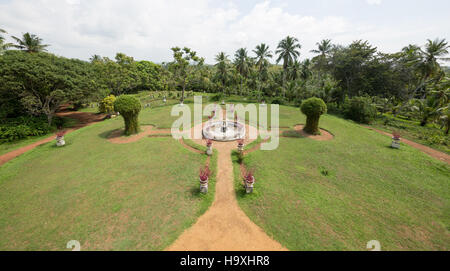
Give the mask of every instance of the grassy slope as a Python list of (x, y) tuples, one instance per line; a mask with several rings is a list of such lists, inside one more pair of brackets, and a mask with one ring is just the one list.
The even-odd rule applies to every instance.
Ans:
[(444, 131), (440, 129), (434, 124), (429, 123), (423, 127), (419, 125), (420, 121), (414, 121), (396, 118), (391, 115), (386, 114), (384, 117), (389, 121), (386, 121), (382, 118), (378, 118), (370, 125), (373, 127), (387, 132), (391, 132), (395, 130), (399, 131), (403, 137), (421, 144), (429, 146), (437, 150), (450, 154), (450, 135), (445, 135)]
[[(322, 117), (321, 126), (329, 130), (337, 137), (333, 141), (320, 142), (305, 138), (281, 138), (279, 148), (270, 154), (271, 159), (267, 159), (267, 152), (257, 151), (250, 154), (244, 160), (248, 167), (256, 169), (255, 193), (249, 196), (244, 194), (240, 183), (239, 170), (235, 163), (237, 195), (240, 205), (250, 218), (276, 239), (291, 250), (339, 250), (343, 249), (364, 250), (367, 242), (374, 239), (380, 241), (383, 250), (414, 249), (431, 250), (435, 249), (448, 250), (450, 241), (449, 227), (450, 223), (449, 187), (450, 167), (404, 144), (400, 150), (389, 149), (390, 139), (352, 123), (329, 115)], [(287, 124), (304, 123), (305, 119), (296, 108), (284, 107), (280, 122)], [(321, 174), (328, 170), (328, 177)]]
[(198, 194), (198, 169), (206, 162), (206, 156), (192, 153), (170, 138), (144, 138), (136, 142), (122, 145), (109, 143), (105, 138), (111, 131), (123, 126), (122, 119), (115, 119), (83, 128), (66, 136), (67, 146), (59, 149), (54, 146), (54, 142), (43, 145), (23, 155), (0, 167), (0, 245), (0, 249), (55, 250), (65, 250), (66, 243), (70, 240), (80, 240), (83, 250), (108, 249), (120, 250), (137, 249), (161, 250), (174, 241), (183, 230), (191, 225), (200, 214), (204, 212), (212, 201), (214, 189), (206, 196)]
[[(7, 153), (22, 147), (33, 143), (46, 138), (50, 137), (51, 135), (55, 133), (48, 133), (48, 134), (40, 136), (36, 136), (30, 137), (16, 141), (12, 142), (0, 143), (0, 155)], [(64, 116), (63, 128), (67, 128), (75, 126), (78, 122), (77, 120), (65, 117)]]

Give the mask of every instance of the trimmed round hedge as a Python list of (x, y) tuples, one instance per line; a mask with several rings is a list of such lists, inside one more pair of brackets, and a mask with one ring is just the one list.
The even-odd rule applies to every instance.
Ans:
[(306, 115), (307, 119), (306, 124), (303, 130), (310, 134), (316, 135), (320, 135), (319, 124), (319, 120), (321, 115), (327, 113), (327, 107), (324, 101), (319, 98), (313, 97), (303, 101), (301, 105), (301, 109), (302, 113)]
[(142, 107), (140, 101), (136, 98), (130, 95), (121, 95), (115, 100), (114, 105), (114, 110), (119, 113), (124, 118), (125, 126), (125, 134), (128, 135), (135, 134), (139, 132), (139, 124), (138, 119), (139, 113)]

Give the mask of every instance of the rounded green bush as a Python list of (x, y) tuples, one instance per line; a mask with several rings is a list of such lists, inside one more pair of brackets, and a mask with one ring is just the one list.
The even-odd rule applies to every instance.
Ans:
[(376, 106), (372, 104), (372, 101), (370, 97), (354, 97), (345, 101), (344, 106), (344, 116), (349, 119), (353, 120), (357, 122), (369, 124), (376, 117), (377, 113)]
[(125, 126), (125, 134), (128, 135), (135, 134), (139, 132), (139, 124), (138, 119), (139, 113), (142, 107), (140, 101), (136, 98), (130, 95), (121, 95), (115, 100), (114, 105), (114, 110), (119, 113), (124, 118)]
[(110, 95), (106, 97), (100, 102), (99, 109), (99, 111), (102, 113), (112, 114), (114, 110), (114, 103), (116, 99), (117, 98), (113, 95)]
[(320, 134), (319, 125), (319, 120), (321, 115), (326, 113), (327, 111), (327, 107), (325, 103), (322, 99), (314, 97), (306, 100), (302, 102), (301, 107), (301, 112), (307, 116), (307, 119), (306, 124), (303, 130), (308, 133), (311, 134), (318, 135)]

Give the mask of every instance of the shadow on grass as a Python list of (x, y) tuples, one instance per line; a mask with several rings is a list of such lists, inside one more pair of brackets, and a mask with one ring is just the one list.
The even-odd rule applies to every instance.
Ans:
[(299, 131), (295, 130), (285, 130), (287, 131), (283, 131), (281, 134), (282, 137), (295, 138), (305, 138), (305, 136), (301, 135)]
[[(106, 139), (110, 139), (115, 137), (119, 137), (124, 135), (123, 133), (123, 129), (114, 129), (106, 131), (105, 131), (97, 135), (101, 138)], [(114, 136), (112, 138), (111, 136), (114, 132)]]

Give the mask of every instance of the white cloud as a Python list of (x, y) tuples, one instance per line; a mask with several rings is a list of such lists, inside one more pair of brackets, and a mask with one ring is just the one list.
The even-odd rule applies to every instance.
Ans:
[(366, 2), (370, 5), (380, 5), (382, 2), (382, 0), (366, 0)]
[[(154, 0), (150, 1), (140, 0), (64, 0), (15, 0), (4, 2), (0, 1), (0, 27), (17, 36), (25, 32), (31, 32), (43, 38), (45, 42), (51, 45), (49, 51), (61, 55), (86, 59), (95, 54), (112, 57), (118, 52), (123, 52), (139, 59), (146, 59), (158, 62), (171, 60), (171, 46), (187, 46), (197, 51), (199, 55), (206, 58), (207, 63), (214, 63), (214, 55), (223, 50), (232, 57), (239, 47), (246, 47), (250, 52), (257, 44), (264, 42), (274, 51), (278, 42), (288, 35), (297, 37), (303, 47), (301, 51), (303, 57), (312, 57), (309, 51), (315, 47), (315, 43), (325, 38), (330, 38), (336, 43), (347, 44), (356, 39), (367, 38), (376, 45), (382, 44), (389, 49), (399, 49), (408, 43), (408, 37), (400, 34), (420, 35), (404, 31), (399, 27), (384, 28), (376, 24), (370, 25), (350, 21), (346, 17), (329, 15), (322, 17), (296, 14), (291, 11), (288, 5), (277, 5), (267, 1), (258, 3), (245, 12), (231, 0), (213, 3), (209, 0)], [(415, 33), (425, 33), (423, 29), (414, 28)], [(382, 0), (367, 0), (373, 4)], [(404, 37), (400, 42), (399, 37)]]

